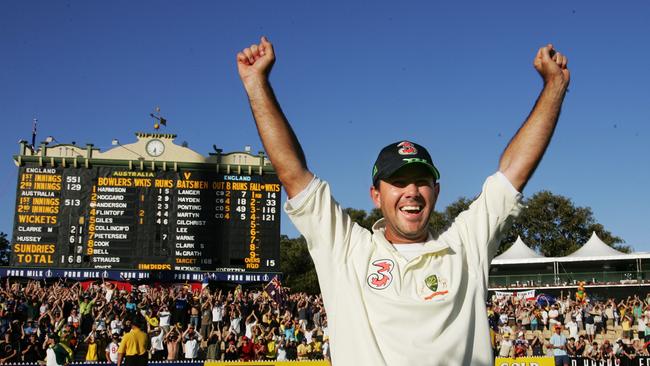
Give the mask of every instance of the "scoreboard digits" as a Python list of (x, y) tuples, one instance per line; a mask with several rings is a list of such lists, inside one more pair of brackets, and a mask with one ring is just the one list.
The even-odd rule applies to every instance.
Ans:
[(57, 167), (46, 168), (35, 165), (22, 166), (19, 170), (15, 221), (10, 264), (38, 267), (87, 268), (157, 270), (188, 270), (192, 271), (237, 269), (260, 271), (276, 271), (279, 258), (279, 221), (280, 183), (275, 175), (235, 175), (201, 171), (134, 171), (121, 168), (100, 166), (88, 168)]

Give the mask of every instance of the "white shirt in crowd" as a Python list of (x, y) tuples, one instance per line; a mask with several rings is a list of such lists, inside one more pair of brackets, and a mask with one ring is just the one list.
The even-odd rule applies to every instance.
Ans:
[(113, 319), (110, 324), (111, 332), (114, 333), (121, 333), (123, 327), (122, 322), (120, 319)]
[(170, 316), (172, 314), (168, 311), (161, 311), (158, 313), (159, 319), (159, 325), (162, 327), (166, 327), (170, 325)]
[(513, 346), (513, 342), (509, 339), (502, 339), (500, 343), (498, 355), (500, 356), (498, 357), (509, 357), (511, 353)]
[(230, 330), (234, 332), (235, 334), (239, 335), (240, 331), (240, 327), (241, 317), (236, 317), (231, 320)]
[(119, 345), (117, 342), (113, 341), (106, 347), (106, 352), (108, 352), (110, 360), (113, 363), (117, 363), (118, 359), (118, 353)]
[(552, 308), (549, 312), (548, 314), (549, 320), (549, 324), (552, 326), (558, 323), (557, 318), (559, 317), (559, 313), (557, 309), (556, 308)]
[(164, 344), (163, 340), (164, 336), (164, 332), (160, 331), (158, 335), (156, 336), (152, 336), (150, 342), (151, 340), (151, 347), (152, 351), (160, 351), (164, 350)]
[(214, 305), (212, 308), (212, 316), (213, 322), (221, 322), (223, 318), (223, 314), (224, 306), (222, 305)]
[(198, 357), (198, 345), (199, 345), (198, 341), (195, 337), (194, 339), (187, 340), (184, 345), (185, 345), (184, 350), (184, 354), (185, 358), (190, 359), (194, 359)]
[(107, 302), (110, 302), (112, 298), (114, 291), (114, 289), (112, 289), (106, 288), (105, 298)]
[(314, 330), (312, 329), (313, 330), (304, 331), (304, 334), (307, 344), (311, 344), (313, 338), (313, 334)]
[(71, 314), (67, 319), (68, 324), (78, 324), (80, 321), (80, 316), (78, 315), (73, 315)]
[(569, 338), (573, 337), (574, 339), (578, 339), (579, 335), (578, 334), (578, 327), (576, 322), (572, 320), (570, 320), (566, 325), (569, 331)]
[(257, 325), (257, 321), (253, 321), (249, 323), (246, 323), (245, 326), (245, 336), (250, 339), (253, 339), (253, 328)]
[(582, 322), (582, 311), (578, 309), (574, 313), (575, 321), (578, 323)]
[(46, 366), (62, 366), (58, 364), (56, 360), (56, 355), (53, 349), (54, 348), (48, 347), (46, 351), (46, 356), (45, 360), (46, 362)]
[(285, 361), (287, 360), (286, 355), (286, 350), (284, 346), (285, 345), (279, 345), (277, 349), (277, 361)]

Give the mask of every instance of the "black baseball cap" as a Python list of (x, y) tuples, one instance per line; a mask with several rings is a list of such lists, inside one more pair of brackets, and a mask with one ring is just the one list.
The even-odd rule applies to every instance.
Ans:
[(436, 167), (433, 165), (431, 157), (427, 150), (421, 145), (408, 141), (399, 141), (383, 148), (380, 152), (374, 165), (372, 175), (373, 185), (376, 185), (379, 180), (386, 179), (393, 175), (396, 171), (405, 166), (411, 164), (421, 164), (427, 167), (433, 176), (435, 181), (439, 180), (440, 174)]

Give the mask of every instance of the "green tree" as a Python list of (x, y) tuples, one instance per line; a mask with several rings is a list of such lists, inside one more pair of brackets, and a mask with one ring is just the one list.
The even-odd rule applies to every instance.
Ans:
[(366, 229), (371, 230), (375, 222), (383, 217), (380, 209), (374, 208), (368, 213), (362, 209), (347, 208), (343, 210), (351, 217), (351, 219), (355, 222)]
[(430, 226), (433, 232), (436, 237), (442, 233), (448, 228), (449, 228), (457, 216), (462, 212), (469, 208), (472, 201), (464, 197), (460, 197), (455, 201), (451, 203), (441, 212), (433, 211), (431, 215)]
[(317, 276), (313, 262), (307, 248), (306, 240), (302, 236), (291, 239), (282, 234), (280, 242), (280, 267), (283, 273), (283, 286), (289, 287), (293, 291), (303, 291), (312, 294), (316, 294), (320, 292)]
[(9, 264), (9, 258), (11, 249), (9, 240), (7, 238), (7, 234), (3, 232), (0, 232), (0, 266), (8, 266)]
[(618, 250), (625, 252), (630, 252), (630, 246), (622, 245), (623, 239), (604, 229), (603, 225), (596, 222), (591, 208), (576, 206), (569, 198), (546, 191), (540, 191), (524, 201), (525, 207), (508, 232), (502, 239), (498, 254), (508, 249), (518, 236), (533, 249), (546, 256), (564, 256), (573, 252), (586, 243), (594, 231), (607, 244)]

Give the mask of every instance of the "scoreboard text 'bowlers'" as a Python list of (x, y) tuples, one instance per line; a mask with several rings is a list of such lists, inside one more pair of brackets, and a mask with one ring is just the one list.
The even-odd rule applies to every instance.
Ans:
[(10, 266), (65, 268), (91, 268), (157, 270), (191, 270), (202, 271), (229, 270), (278, 271), (279, 259), (280, 209), (281, 186), (275, 174), (230, 174), (206, 170), (139, 170), (126, 167), (93, 165), (73, 167), (64, 163), (52, 165), (25, 161), (19, 168), (15, 218)]

